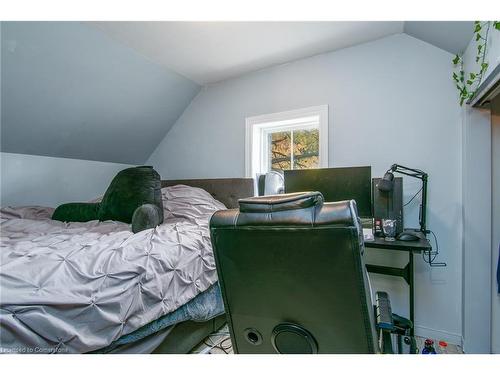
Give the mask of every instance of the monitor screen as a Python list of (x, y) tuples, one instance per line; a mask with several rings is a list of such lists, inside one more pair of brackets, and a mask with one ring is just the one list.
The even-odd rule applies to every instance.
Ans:
[(371, 166), (365, 166), (361, 167), (328, 168), (320, 169), (294, 170), (288, 170), (284, 171), (285, 183), (285, 193), (308, 191), (318, 191), (322, 193), (326, 202), (330, 202), (354, 199), (356, 202), (359, 216), (365, 218), (372, 217), (371, 210)]

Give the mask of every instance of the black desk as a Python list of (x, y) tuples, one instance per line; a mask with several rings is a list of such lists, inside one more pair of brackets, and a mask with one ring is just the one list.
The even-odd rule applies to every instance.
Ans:
[[(428, 239), (421, 239), (418, 241), (386, 241), (382, 238), (376, 237), (374, 241), (364, 241), (365, 248), (375, 248), (393, 251), (404, 251), (409, 253), (409, 263), (403, 268), (391, 267), (378, 265), (366, 264), (367, 271), (373, 273), (402, 277), (408, 283), (410, 290), (409, 295), (410, 315), (410, 319), (415, 325), (414, 314), (414, 264), (413, 257), (414, 253), (420, 253), (423, 251), (430, 251), (432, 248)], [(411, 335), (414, 335), (414, 327), (411, 331)]]

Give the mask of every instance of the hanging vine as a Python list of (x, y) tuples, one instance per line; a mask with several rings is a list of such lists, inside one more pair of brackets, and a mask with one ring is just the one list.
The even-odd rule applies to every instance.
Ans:
[(464, 65), (463, 56), (456, 55), (452, 62), (455, 66), (457, 70), (453, 74), (453, 79), (459, 92), (460, 105), (463, 105), (464, 101), (473, 97), (482, 81), (483, 77), (489, 66), (486, 60), (487, 56), (488, 40), (491, 28), (498, 31), (500, 30), (500, 21), (474, 21), (474, 37), (477, 45), (476, 50), (476, 56), (475, 61), (479, 70), (470, 72), (467, 77), (464, 70)]

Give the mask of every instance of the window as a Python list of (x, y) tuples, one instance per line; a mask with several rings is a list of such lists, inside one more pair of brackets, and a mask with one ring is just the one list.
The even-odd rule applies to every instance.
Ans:
[(328, 105), (324, 105), (302, 109), (246, 118), (246, 175), (253, 178), (258, 174), (276, 170), (304, 169), (328, 167)]

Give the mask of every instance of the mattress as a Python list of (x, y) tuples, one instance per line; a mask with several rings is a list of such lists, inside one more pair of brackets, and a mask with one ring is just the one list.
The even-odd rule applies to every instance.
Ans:
[[(205, 291), (199, 294), (194, 298), (173, 312), (166, 315), (144, 326), (133, 332), (123, 336), (106, 347), (93, 352), (97, 354), (114, 353), (120, 353), (124, 352), (123, 348), (133, 348), (133, 353), (150, 353), (165, 339), (170, 331), (175, 325), (186, 321), (203, 322), (208, 321), (224, 313), (224, 309), (221, 292), (217, 282)], [(147, 345), (134, 345), (137, 343), (145, 343), (148, 339)]]
[[(204, 190), (181, 185), (162, 188), (165, 219), (163, 224), (155, 228), (133, 234), (128, 224), (113, 221), (77, 223), (66, 223), (50, 220), (52, 209), (39, 207), (4, 208), (0, 210), (0, 353), (86, 353), (109, 347), (117, 343), (120, 338), (137, 339), (173, 323), (164, 317), (178, 310), (181, 319), (189, 319), (192, 310), (184, 314), (180, 308), (216, 283), (217, 277), (208, 228), (208, 220), (214, 212), (225, 207)], [(214, 310), (205, 316), (214, 315)]]

